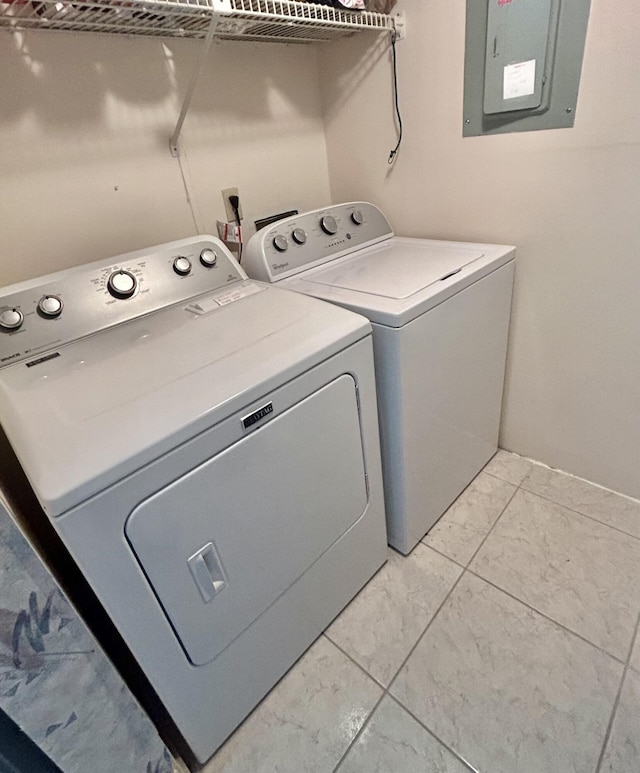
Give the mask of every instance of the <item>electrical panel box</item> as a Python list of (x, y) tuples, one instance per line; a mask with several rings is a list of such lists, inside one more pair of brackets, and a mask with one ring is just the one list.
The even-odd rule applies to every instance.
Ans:
[(565, 128), (573, 125), (589, 10), (589, 0), (467, 0), (464, 115), (463, 136), (553, 128)]
[[(552, 63), (555, 40), (550, 37), (552, 0), (537, 0), (530, 2), (489, 3), (486, 42), (485, 67), (484, 111), (486, 115), (525, 109), (540, 108), (542, 101), (543, 86), (548, 84), (553, 71)], [(557, 1), (553, 3), (555, 20), (559, 5)], [(544, 72), (548, 60), (550, 71)]]

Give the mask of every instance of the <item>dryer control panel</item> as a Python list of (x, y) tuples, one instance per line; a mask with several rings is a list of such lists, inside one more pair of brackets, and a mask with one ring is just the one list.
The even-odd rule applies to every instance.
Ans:
[(248, 242), (243, 264), (251, 277), (269, 282), (275, 282), (335, 259), (359, 249), (393, 237), (392, 228), (383, 213), (374, 205), (364, 202), (352, 202), (332, 206), (286, 218), (256, 233)]
[(248, 277), (224, 244), (214, 236), (197, 236), (83, 265), (0, 289), (0, 367), (31, 358), (67, 343), (169, 306), (243, 281)]

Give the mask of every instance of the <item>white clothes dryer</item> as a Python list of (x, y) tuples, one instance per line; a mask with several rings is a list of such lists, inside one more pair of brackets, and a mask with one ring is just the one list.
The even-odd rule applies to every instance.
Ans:
[[(0, 290), (0, 419), (4, 453), (20, 464), (43, 510), (26, 514), (32, 531), (51, 523), (149, 680), (197, 761), (203, 763), (386, 560), (386, 538), (370, 321), (338, 307), (248, 279), (222, 243), (213, 237), (200, 236), (81, 266)], [(14, 475), (2, 483), (19, 499)]]
[(248, 243), (243, 264), (250, 276), (337, 304), (367, 316), (372, 321), (389, 544), (407, 555), (497, 450), (515, 260), (515, 247), (396, 237), (381, 210), (366, 202), (339, 204), (288, 218), (256, 233)]

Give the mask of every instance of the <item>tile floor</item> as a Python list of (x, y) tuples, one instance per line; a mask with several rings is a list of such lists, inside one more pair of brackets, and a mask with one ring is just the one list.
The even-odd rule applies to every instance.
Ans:
[(501, 451), (463, 493), (411, 555), (405, 558), (390, 550), (388, 562), (283, 679), (207, 765), (206, 773), (447, 773), (640, 773), (640, 503)]

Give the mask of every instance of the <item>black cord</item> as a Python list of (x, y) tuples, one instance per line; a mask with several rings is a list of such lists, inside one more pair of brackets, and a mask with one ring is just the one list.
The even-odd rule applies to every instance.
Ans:
[(236, 195), (232, 195), (228, 198), (235, 216), (235, 219), (238, 226), (241, 223), (239, 213), (239, 197)]
[(394, 29), (391, 36), (393, 72), (393, 81), (395, 108), (398, 124), (398, 140), (396, 146), (390, 153), (388, 160), (388, 164), (392, 164), (394, 162), (402, 141), (403, 131), (402, 119), (399, 106), (398, 95), (397, 70), (396, 44), (397, 34), (396, 29)]
[(232, 195), (228, 198), (235, 216), (236, 223), (238, 227), (238, 236), (239, 240), (238, 245), (238, 262), (241, 263), (243, 248), (241, 226), (241, 219), (239, 213), (239, 197), (236, 195)]

